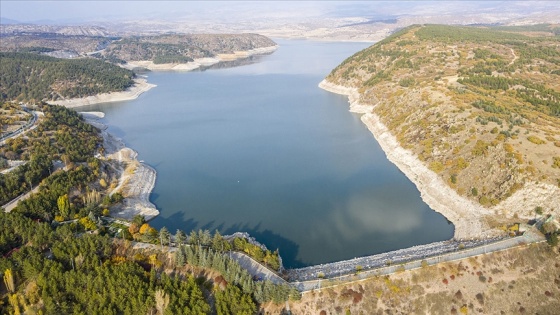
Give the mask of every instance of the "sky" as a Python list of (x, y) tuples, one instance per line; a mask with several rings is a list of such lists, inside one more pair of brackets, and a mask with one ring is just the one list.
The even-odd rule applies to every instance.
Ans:
[(43, 22), (47, 21), (72, 23), (102, 21), (111, 21), (131, 19), (159, 19), (178, 20), (192, 17), (222, 19), (234, 17), (249, 19), (257, 15), (262, 18), (268, 15), (276, 17), (285, 17), (368, 16), (387, 16), (404, 14), (460, 12), (464, 10), (483, 9), (501, 7), (507, 10), (533, 10), (558, 5), (558, 1), (421, 1), (417, 0), (401, 1), (107, 1), (39, 1), (17, 0), (0, 0), (0, 16), (6, 18), (23, 22)]
[(273, 1), (269, 2), (257, 1), (26, 1), (2, 0), (0, 9), (2, 17), (25, 22), (44, 20), (61, 21), (131, 19), (140, 18), (159, 18), (164, 17), (177, 18), (194, 14), (204, 14), (220, 12), (235, 11), (242, 13), (249, 8), (259, 10), (263, 12), (286, 12), (286, 14), (293, 14), (299, 12), (307, 12), (307, 14), (319, 14), (326, 8), (334, 6), (339, 2), (334, 1), (318, 2)]

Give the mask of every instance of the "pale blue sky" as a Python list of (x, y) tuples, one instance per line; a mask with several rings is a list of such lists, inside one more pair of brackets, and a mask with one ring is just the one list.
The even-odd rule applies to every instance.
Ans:
[(27, 1), (1, 0), (1, 17), (22, 21), (51, 20), (106, 20), (126, 18), (159, 18), (168, 16), (176, 18), (191, 14), (201, 14), (219, 11), (238, 11), (242, 13), (246, 8), (259, 9), (263, 11), (307, 11), (311, 14), (319, 13), (325, 8), (334, 6), (338, 3), (334, 1), (326, 2), (306, 2), (302, 3), (289, 1), (285, 2), (239, 1), (74, 1)]
[(547, 7), (558, 6), (558, 1), (411, 1), (230, 1), (79, 1), (73, 0), (61, 1), (0, 0), (0, 16), (23, 22), (46, 21), (69, 22), (73, 23), (93, 21), (106, 21), (126, 19), (179, 19), (191, 16), (199, 18), (218, 19), (235, 16), (235, 17), (249, 19), (257, 14), (262, 17), (268, 14), (276, 16), (292, 17), (329, 16), (382, 16), (408, 14), (413, 14), (422, 12), (438, 14), (468, 10), (480, 10), (501, 8), (506, 11), (514, 10), (523, 13), (536, 10), (542, 10)]

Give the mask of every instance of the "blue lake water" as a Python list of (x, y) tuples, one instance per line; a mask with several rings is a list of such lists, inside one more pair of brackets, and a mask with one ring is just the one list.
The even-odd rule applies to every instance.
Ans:
[(165, 226), (173, 233), (179, 228), (188, 233), (192, 229), (220, 230), (223, 235), (244, 230), (272, 249), (279, 249), (286, 267), (296, 267), (353, 258), (452, 238), (453, 226), (442, 216), (423, 203), (415, 186), (388, 160), (376, 141), (357, 115), (349, 112), (347, 98), (321, 90), (317, 85), (330, 71), (345, 59), (368, 45), (363, 43), (332, 43), (296, 40), (278, 40), (280, 47), (273, 54), (257, 58), (255, 63), (238, 67), (192, 72), (150, 72), (147, 79), (158, 86), (132, 101), (102, 104), (79, 109), (104, 111), (109, 130), (138, 152), (139, 158), (157, 170), (157, 180), (151, 199), (162, 213), (150, 223), (157, 228)]

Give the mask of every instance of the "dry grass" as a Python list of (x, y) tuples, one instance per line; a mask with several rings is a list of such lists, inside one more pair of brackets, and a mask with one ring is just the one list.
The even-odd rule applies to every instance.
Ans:
[[(293, 314), (344, 314), (348, 310), (353, 314), (516, 314), (522, 312), (529, 314), (555, 314), (560, 306), (560, 255), (557, 247), (554, 251), (544, 243), (528, 246), (447, 263), (424, 267), (414, 270), (325, 289), (304, 294), (300, 302), (290, 302), (290, 308)], [(284, 306), (269, 305), (264, 311), (271, 314), (277, 314)]]

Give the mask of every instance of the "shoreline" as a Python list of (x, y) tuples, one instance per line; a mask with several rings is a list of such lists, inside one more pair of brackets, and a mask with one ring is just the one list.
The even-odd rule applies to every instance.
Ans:
[(150, 166), (137, 160), (138, 153), (132, 149), (127, 147), (122, 140), (107, 132), (107, 126), (97, 120), (104, 117), (104, 113), (100, 112), (80, 112), (86, 122), (101, 130), (101, 135), (103, 138), (103, 146), (105, 150), (103, 159), (109, 162), (116, 161), (113, 166), (119, 174), (119, 183), (109, 194), (111, 195), (117, 192), (121, 192), (125, 198), (120, 206), (111, 208), (111, 216), (119, 219), (132, 220), (135, 215), (142, 215), (148, 221), (159, 215), (159, 211), (154, 204), (150, 202), (149, 197), (155, 185), (157, 172)]
[(136, 99), (143, 93), (157, 86), (147, 82), (147, 79), (143, 78), (137, 78), (134, 85), (126, 90), (118, 92), (104, 93), (87, 97), (67, 99), (47, 102), (50, 105), (57, 105), (64, 106), (68, 108), (72, 108), (103, 103), (125, 101)]
[[(121, 191), (125, 197), (123, 204), (112, 216), (131, 221), (135, 215), (142, 215), (148, 221), (159, 215), (159, 211), (149, 199), (151, 193), (155, 186), (157, 172), (154, 168), (137, 160), (138, 153), (132, 149), (127, 147), (122, 140), (107, 132), (107, 126), (98, 120), (104, 117), (104, 112), (80, 112), (84, 118), (86, 122), (101, 130), (105, 151), (103, 158), (108, 161), (117, 160), (116, 170), (120, 173), (119, 184), (110, 194)], [(100, 94), (86, 97), (47, 102), (51, 105), (60, 105), (69, 108), (75, 108), (90, 105), (111, 102), (124, 101), (136, 99), (143, 93), (155, 87), (155, 84), (148, 83), (147, 78), (137, 78), (134, 85), (125, 91)], [(237, 51), (231, 54), (218, 55), (218, 58), (204, 58), (194, 65), (181, 64), (173, 66), (181, 66), (179, 70), (190, 71), (204, 65), (210, 65), (220, 62), (246, 58), (253, 55), (264, 54), (273, 52), (277, 49), (278, 45), (259, 48), (246, 51)], [(129, 175), (127, 171), (130, 166), (135, 170)], [(162, 68), (156, 70), (175, 70)]]
[(373, 135), (386, 155), (388, 160), (397, 166), (404, 175), (415, 184), (423, 201), (432, 209), (441, 214), (454, 224), (455, 228), (454, 239), (473, 239), (487, 237), (495, 235), (486, 222), (484, 216), (493, 214), (492, 212), (459, 195), (425, 165), (411, 152), (402, 148), (396, 139), (373, 111), (374, 105), (359, 104), (360, 95), (356, 89), (333, 84), (325, 79), (319, 84), (320, 88), (333, 93), (347, 96), (350, 104), (350, 112), (362, 114), (361, 120)]
[[(155, 64), (151, 61), (135, 61), (127, 63), (123, 68), (132, 69), (139, 67), (154, 71), (191, 71), (199, 68), (202, 66), (210, 66), (223, 61), (229, 61), (246, 58), (255, 55), (266, 54), (274, 52), (279, 46), (275, 45), (266, 47), (258, 48), (246, 51), (236, 51), (230, 54), (218, 54), (216, 58), (202, 58), (186, 64)], [(147, 78), (143, 77), (134, 79), (135, 84), (131, 87), (124, 91), (105, 93), (79, 98), (75, 98), (52, 101), (48, 101), (47, 104), (64, 106), (68, 108), (73, 108), (104, 103), (126, 101), (137, 99), (143, 93), (157, 86), (157, 85), (148, 82)]]

